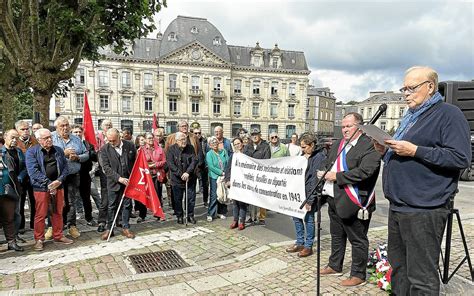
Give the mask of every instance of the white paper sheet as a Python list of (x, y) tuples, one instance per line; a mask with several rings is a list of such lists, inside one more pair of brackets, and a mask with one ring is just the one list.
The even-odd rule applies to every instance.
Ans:
[(358, 125), (358, 128), (363, 131), (366, 135), (370, 137), (376, 141), (380, 144), (387, 146), (384, 142), (386, 140), (392, 140), (393, 138), (385, 131), (381, 129), (374, 125)]

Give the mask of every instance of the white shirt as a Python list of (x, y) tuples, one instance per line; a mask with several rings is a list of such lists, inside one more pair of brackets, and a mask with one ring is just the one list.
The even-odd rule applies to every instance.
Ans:
[(121, 156), (122, 156), (123, 141), (121, 139), (120, 144), (118, 147), (114, 146), (115, 151)]
[[(326, 180), (324, 185), (322, 193), (329, 196), (334, 197), (334, 182), (332, 181)], [(360, 136), (360, 134), (357, 138), (352, 140), (345, 148), (345, 149), (346, 155), (352, 147), (356, 145)], [(337, 160), (336, 160), (333, 165), (330, 171), (333, 172), (337, 172)], [(339, 156), (342, 157), (342, 154)]]
[(301, 151), (301, 147), (292, 143), (289, 143), (288, 147), (289, 149), (290, 156), (297, 156), (301, 155), (302, 149)]

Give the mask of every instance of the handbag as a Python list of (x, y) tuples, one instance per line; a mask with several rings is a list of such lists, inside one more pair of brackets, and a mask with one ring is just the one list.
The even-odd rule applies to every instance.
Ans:
[(228, 195), (228, 190), (225, 185), (224, 179), (221, 175), (217, 180), (217, 200), (222, 204), (224, 204), (228, 203), (230, 199)]
[(10, 199), (15, 201), (19, 201), (20, 198), (18, 193), (13, 186), (9, 184), (5, 184), (4, 189), (4, 193), (6, 197)]

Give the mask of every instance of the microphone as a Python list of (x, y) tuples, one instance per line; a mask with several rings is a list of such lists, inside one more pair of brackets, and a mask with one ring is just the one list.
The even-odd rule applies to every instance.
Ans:
[(369, 124), (374, 124), (386, 110), (387, 108), (387, 103), (386, 105), (385, 103), (380, 105), (377, 111), (374, 115), (370, 120), (368, 123)]

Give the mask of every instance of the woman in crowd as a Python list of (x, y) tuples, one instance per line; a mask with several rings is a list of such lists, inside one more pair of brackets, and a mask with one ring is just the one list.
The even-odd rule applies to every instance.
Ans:
[(222, 220), (226, 218), (225, 214), (227, 213), (227, 206), (218, 202), (217, 199), (217, 181), (218, 177), (225, 176), (224, 172), (226, 167), (228, 163), (228, 157), (226, 149), (219, 150), (219, 143), (218, 139), (214, 135), (208, 139), (208, 144), (211, 150), (208, 151), (206, 155), (206, 162), (208, 166), (210, 183), (210, 199), (208, 209), (207, 221), (210, 222), (214, 219), (217, 213)]
[(146, 143), (144, 135), (137, 135), (135, 139), (135, 145), (137, 149), (138, 149), (145, 146)]
[[(229, 228), (234, 229), (238, 227), (239, 231), (245, 229), (245, 221), (247, 210), (248, 205), (242, 201), (233, 200), (233, 221)], [(232, 142), (234, 149), (234, 153), (231, 157), (229, 161), (225, 171), (225, 175), (224, 179), (228, 188), (230, 187), (231, 169), (232, 160), (235, 153), (241, 153), (243, 148), (243, 140), (239, 137), (235, 137)]]
[[(145, 141), (144, 150), (150, 173), (161, 205), (163, 206), (162, 191), (162, 186), (163, 176), (165, 175), (164, 168), (166, 162), (166, 158), (163, 149), (159, 145), (155, 145), (154, 140), (154, 134), (147, 132), (144, 137)], [(147, 211), (146, 207), (142, 203), (137, 203), (137, 207), (140, 213), (138, 218), (137, 223), (141, 222), (145, 219)]]
[(286, 249), (287, 252), (292, 253), (298, 252), (298, 257), (306, 257), (312, 255), (313, 253), (312, 247), (315, 235), (315, 227), (314, 214), (316, 209), (315, 194), (313, 192), (318, 181), (317, 175), (317, 171), (325, 157), (324, 153), (320, 149), (316, 149), (316, 143), (317, 139), (313, 133), (306, 133), (301, 136), (300, 142), (300, 146), (304, 157), (308, 158), (308, 165), (305, 174), (305, 192), (308, 199), (307, 203), (305, 205), (307, 212), (303, 220), (295, 217), (293, 217), (296, 233), (296, 241), (294, 245)]

